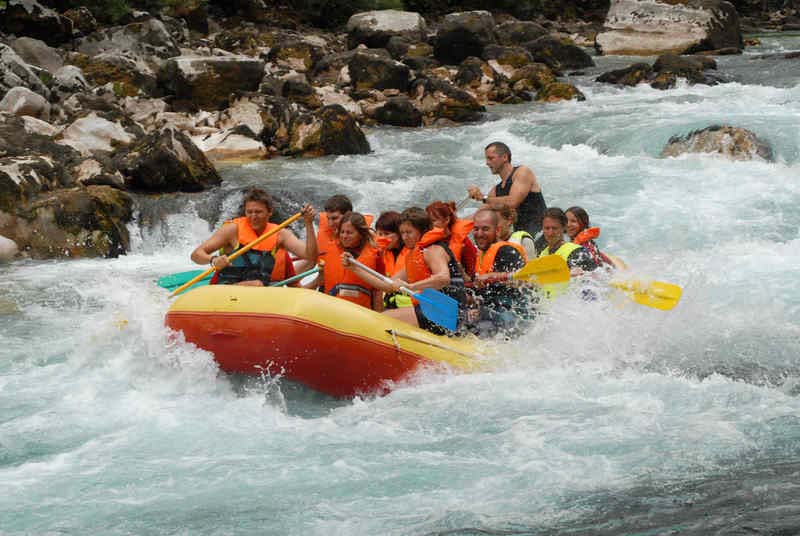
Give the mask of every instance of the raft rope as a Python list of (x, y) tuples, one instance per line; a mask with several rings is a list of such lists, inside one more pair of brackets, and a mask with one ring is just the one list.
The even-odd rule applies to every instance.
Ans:
[(387, 329), (386, 332), (392, 336), (396, 346), (399, 351), (399, 346), (397, 342), (397, 337), (406, 339), (425, 344), (466, 357), (473, 359), (481, 359), (478, 355), (458, 350), (452, 347), (418, 337), (414, 335), (401, 332), (391, 329)]

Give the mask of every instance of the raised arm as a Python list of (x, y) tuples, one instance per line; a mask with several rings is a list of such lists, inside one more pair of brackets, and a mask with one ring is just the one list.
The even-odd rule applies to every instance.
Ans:
[(306, 235), (305, 242), (301, 240), (290, 230), (286, 228), (282, 229), (279, 234), (279, 246), (284, 248), (297, 257), (316, 263), (318, 255), (318, 249), (316, 235), (313, 224), (314, 210), (311, 205), (305, 204), (302, 209)]

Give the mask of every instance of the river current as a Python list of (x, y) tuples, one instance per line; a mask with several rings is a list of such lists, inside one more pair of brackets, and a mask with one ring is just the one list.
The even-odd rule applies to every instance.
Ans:
[[(774, 59), (760, 56), (800, 50), (800, 34), (767, 34), (743, 55), (717, 58), (726, 83), (658, 91), (646, 86), (622, 89), (592, 82), (597, 73), (634, 62), (634, 58), (597, 58), (598, 66), (570, 78), (587, 96), (586, 102), (492, 107), (485, 122), (448, 129), (369, 129), (371, 155), (271, 161), (223, 168), (224, 184), (211, 192), (139, 199), (130, 253), (115, 260), (21, 261), (0, 268), (0, 534), (301, 534), (305, 535), (652, 534), (800, 534), (800, 59)], [(568, 296), (538, 319), (529, 333), (516, 342), (491, 341), (490, 371), (465, 375), (421, 375), (382, 398), (334, 400), (280, 380), (232, 377), (219, 372), (211, 355), (175, 338), (162, 324), (170, 299), (154, 282), (161, 275), (191, 269), (189, 251), (235, 210), (242, 187), (260, 184), (292, 207), (308, 199), (318, 205), (336, 191), (350, 195), (357, 209), (376, 213), (440, 199), (461, 199), (470, 183), (486, 189), (495, 182), (483, 163), (483, 146), (497, 139), (511, 146), (514, 160), (535, 170), (549, 206), (582, 205), (601, 229), (600, 248), (626, 260), (635, 275), (680, 284), (684, 295), (675, 310), (660, 311), (615, 298), (589, 303)], [(773, 147), (775, 161), (732, 161), (712, 154), (659, 158), (667, 139), (716, 123), (748, 128)]]

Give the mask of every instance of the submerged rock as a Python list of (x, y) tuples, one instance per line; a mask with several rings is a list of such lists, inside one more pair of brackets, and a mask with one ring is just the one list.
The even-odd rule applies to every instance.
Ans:
[(675, 136), (670, 139), (660, 155), (664, 157), (672, 157), (687, 153), (714, 153), (723, 155), (734, 160), (750, 160), (758, 158), (768, 161), (773, 161), (773, 152), (770, 146), (758, 138), (755, 133), (744, 128), (729, 126), (714, 125), (698, 130), (693, 131), (684, 136)]

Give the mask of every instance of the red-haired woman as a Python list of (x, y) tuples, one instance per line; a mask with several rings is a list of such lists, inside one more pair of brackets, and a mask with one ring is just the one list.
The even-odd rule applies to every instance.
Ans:
[(447, 240), (448, 246), (453, 253), (457, 261), (461, 264), (468, 279), (473, 279), (476, 270), (477, 258), (477, 248), (468, 236), (474, 225), (474, 221), (458, 219), (456, 215), (455, 203), (449, 202), (435, 201), (426, 207), (426, 211), (430, 218), (434, 229), (440, 229), (443, 233), (443, 239)]

